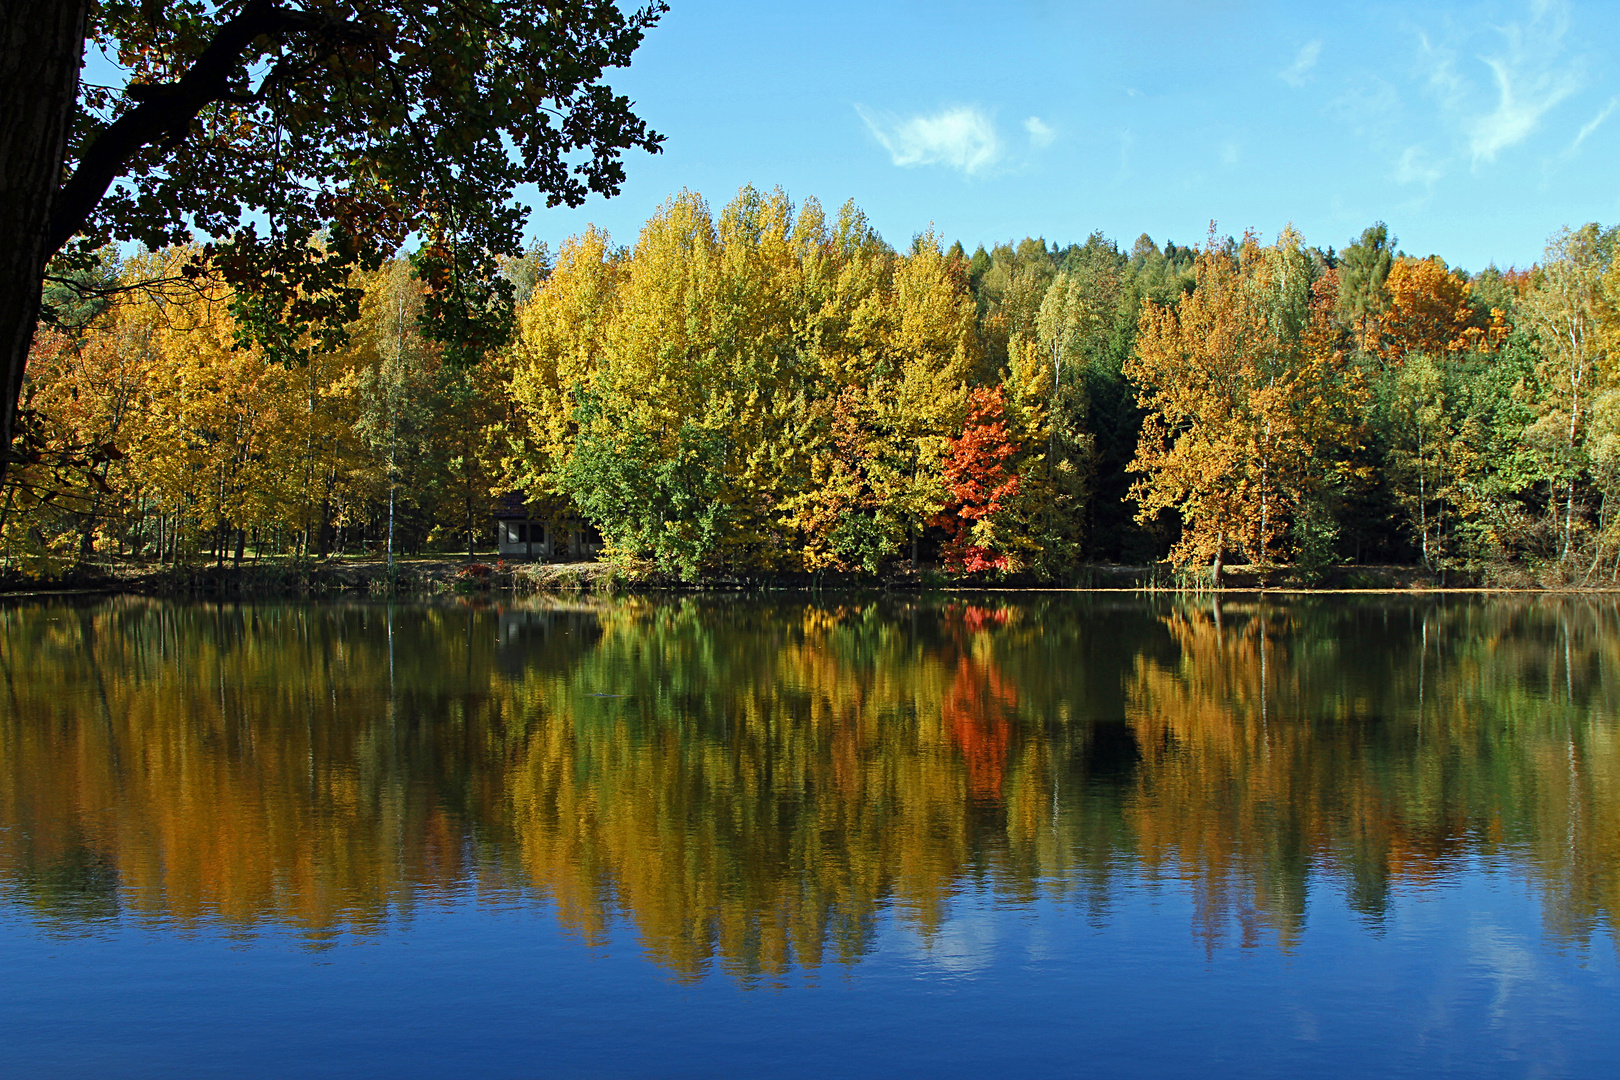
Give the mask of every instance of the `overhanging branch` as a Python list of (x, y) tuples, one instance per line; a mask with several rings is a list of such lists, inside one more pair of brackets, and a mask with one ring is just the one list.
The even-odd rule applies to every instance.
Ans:
[(48, 230), (48, 251), (56, 252), (81, 230), (113, 181), (124, 172), (140, 149), (153, 144), (174, 146), (186, 136), (192, 122), (209, 103), (251, 100), (230, 85), (231, 78), (255, 40), (300, 32), (349, 41), (373, 39), (373, 31), (360, 24), (276, 5), (272, 0), (249, 0), (219, 31), (182, 77), (174, 83), (133, 86), (125, 93), (138, 104), (109, 125), (86, 149), (73, 174), (57, 193)]

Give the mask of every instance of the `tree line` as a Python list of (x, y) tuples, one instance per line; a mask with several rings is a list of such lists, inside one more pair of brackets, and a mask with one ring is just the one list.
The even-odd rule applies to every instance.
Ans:
[(36, 340), (21, 401), (19, 464), (6, 478), (1, 531), (8, 568), (41, 569), (112, 554), (179, 562), (388, 550), (473, 552), (490, 544), (491, 510), (503, 502), (568, 528), (595, 527), (611, 554), (679, 574), (878, 575), (926, 564), (957, 574), (1066, 580), (1086, 563), (1166, 561), (1188, 580), (1211, 581), (1236, 562), (1310, 582), (1347, 563), (1411, 563), (1456, 580), (1588, 582), (1620, 576), (1620, 386), (1608, 358), (1620, 286), (1612, 228), (1560, 230), (1531, 269), (1467, 271), (1403, 252), (1381, 223), (1338, 250), (1309, 245), (1295, 230), (1159, 245), (1144, 234), (1127, 250), (1099, 233), (1066, 248), (1035, 239), (968, 252), (928, 231), (896, 250), (851, 203), (834, 212), (748, 187), (717, 212), (687, 191), (658, 210), (628, 248), (596, 229), (503, 263), (517, 306), (511, 341), (475, 357), (434, 344), (424, 283), (403, 257), (359, 276), (359, 313), (338, 347), (306, 343), (303, 363), (274, 360), (231, 319), (232, 288), (192, 272), (186, 247), (99, 262), (46, 297), (61, 316)]

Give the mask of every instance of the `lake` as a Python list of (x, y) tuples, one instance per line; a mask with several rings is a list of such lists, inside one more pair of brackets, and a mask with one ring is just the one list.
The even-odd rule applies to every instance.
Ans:
[(86, 1077), (1337, 1075), (1595, 1076), (1609, 1074), (1620, 1051), (1620, 599), (1434, 596), (1153, 598), (1099, 593), (952, 597), (638, 598), (493, 602), (183, 604), (130, 598), (6, 602), (0, 619), (0, 1075)]

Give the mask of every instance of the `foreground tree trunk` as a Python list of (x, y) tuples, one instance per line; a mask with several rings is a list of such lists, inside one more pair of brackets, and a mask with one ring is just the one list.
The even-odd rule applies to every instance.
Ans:
[(83, 50), (87, 0), (24, 0), (6, 3), (0, 13), (0, 234), (7, 248), (0, 256), (0, 348), (4, 364), (4, 398), (0, 410), (0, 480), (5, 475), (15, 428), (17, 403), (37, 320), (44, 269), (54, 250), (50, 242), (51, 207), (62, 180), (68, 127), (74, 109)]

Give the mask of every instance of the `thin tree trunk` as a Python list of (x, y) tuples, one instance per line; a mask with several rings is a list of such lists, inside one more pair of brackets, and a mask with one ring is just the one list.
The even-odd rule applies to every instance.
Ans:
[(87, 0), (9, 0), (0, 11), (0, 234), (6, 241), (5, 257), (0, 259), (0, 351), (4, 352), (5, 373), (0, 404), (0, 480), (4, 477), (15, 426), (17, 405), (38, 316), (43, 274), (55, 247), (50, 243), (51, 221), (65, 160), (66, 137), (75, 105), (85, 32)]
[(1568, 558), (1571, 552), (1572, 542), (1572, 529), (1574, 498), (1574, 479), (1573, 474), (1567, 484), (1566, 493), (1566, 507), (1564, 537), (1564, 558)]
[(1425, 448), (1423, 434), (1420, 426), (1418, 443), (1419, 503), (1422, 558), (1425, 568), (1432, 569), (1429, 548), (1429, 538), (1427, 516), (1426, 469)]
[[(4, 527), (11, 510), (15, 494), (16, 488), (12, 487), (7, 492), (4, 508), (0, 510), (0, 536), (4, 536)], [(10, 567), (10, 544), (8, 539), (6, 545), (3, 569), (8, 572)]]
[(387, 543), (387, 570), (391, 581), (394, 573), (394, 540), (395, 518), (395, 489), (391, 481), (389, 493), (389, 501)]
[(1049, 448), (1047, 464), (1047, 470), (1049, 478), (1056, 463), (1055, 440), (1061, 389), (1061, 355), (1057, 339), (1054, 334), (1053, 349), (1054, 382), (1052, 400), (1048, 418), (1049, 434)]
[(1572, 391), (1571, 414), (1568, 437), (1569, 465), (1571, 470), (1566, 489), (1566, 506), (1563, 551), (1562, 559), (1567, 560), (1571, 551), (1575, 477), (1574, 466), (1577, 443), (1578, 427), (1581, 404), (1580, 385), (1583, 380), (1579, 367), (1579, 359), (1581, 355), (1579, 343), (1575, 342), (1573, 346), (1575, 350), (1574, 355), (1577, 359), (1577, 367), (1571, 378)]

